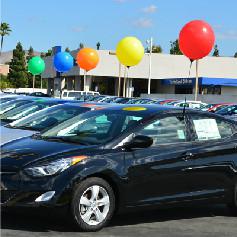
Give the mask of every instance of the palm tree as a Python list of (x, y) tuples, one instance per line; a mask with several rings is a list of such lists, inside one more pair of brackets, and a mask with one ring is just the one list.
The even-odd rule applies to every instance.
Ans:
[(4, 36), (9, 35), (12, 30), (10, 28), (9, 24), (4, 22), (2, 22), (0, 28), (1, 42), (1, 48), (0, 53), (1, 55), (3, 44), (3, 42)]

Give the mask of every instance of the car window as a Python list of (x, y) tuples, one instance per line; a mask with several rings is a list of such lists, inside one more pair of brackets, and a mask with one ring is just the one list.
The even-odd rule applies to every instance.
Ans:
[(137, 116), (127, 116), (124, 122), (122, 129), (122, 131), (126, 130), (129, 126), (130, 127), (137, 125), (142, 118), (143, 117)]
[(225, 121), (221, 119), (212, 117), (205, 116), (193, 115), (191, 119), (193, 123), (193, 133), (192, 140), (197, 141), (215, 140), (222, 139), (229, 137), (233, 135), (233, 132), (232, 125)]
[(67, 97), (67, 92), (64, 92), (63, 95), (63, 97)]
[(169, 116), (157, 120), (146, 126), (140, 131), (139, 131), (137, 135), (143, 135), (148, 136), (153, 138), (153, 146), (158, 144), (175, 143), (183, 142), (187, 141), (187, 139), (185, 121), (183, 117), (175, 116)]
[(68, 95), (68, 97), (76, 97), (81, 95), (81, 93), (79, 92), (69, 92)]

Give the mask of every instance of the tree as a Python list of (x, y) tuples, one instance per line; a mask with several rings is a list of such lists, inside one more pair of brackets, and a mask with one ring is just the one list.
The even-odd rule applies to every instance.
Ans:
[(49, 50), (45, 53), (45, 57), (50, 56), (54, 55), (53, 54), (53, 53), (52, 49), (47, 49)]
[(162, 47), (159, 45), (153, 45), (152, 49), (152, 53), (162, 53)]
[(10, 82), (8, 81), (7, 76), (0, 74), (0, 88), (1, 90), (4, 89), (12, 87), (11, 86)]
[[(33, 85), (33, 76), (29, 71), (27, 74), (28, 79), (27, 82), (28, 87), (32, 87)], [(28, 54), (26, 58), (27, 62), (34, 56), (34, 51), (32, 46), (31, 45), (28, 51)]]
[(69, 47), (66, 47), (65, 52), (70, 52), (70, 51)]
[(5, 36), (9, 35), (12, 30), (10, 28), (9, 24), (4, 22), (2, 22), (0, 28), (1, 42), (1, 49), (0, 53), (1, 55), (3, 44), (3, 40)]
[(175, 41), (170, 41), (171, 48), (170, 49), (170, 54), (175, 55), (182, 55), (182, 53), (179, 47), (179, 43), (177, 38)]
[(31, 45), (28, 51), (28, 54), (26, 58), (27, 59), (27, 63), (34, 55), (34, 51), (32, 46)]
[(235, 58), (237, 58), (237, 51), (234, 55)]
[(82, 43), (79, 44), (79, 49), (80, 49), (84, 48), (84, 44)]
[(217, 44), (214, 46), (214, 50), (212, 56), (219, 57), (219, 50)]
[[(162, 47), (159, 45), (153, 45), (152, 48), (152, 53), (162, 53)], [(148, 48), (147, 47), (145, 51), (147, 52), (145, 53), (150, 53), (150, 49)]]
[(99, 50), (101, 45), (100, 42), (97, 42), (96, 46), (97, 48), (97, 50)]
[(8, 79), (15, 88), (24, 87), (26, 86), (28, 79), (27, 75), (28, 73), (26, 68), (25, 51), (24, 51), (20, 42), (18, 42), (15, 49), (13, 51), (13, 57), (9, 65), (9, 70)]
[(40, 55), (40, 57), (43, 57), (41, 58), (45, 57), (45, 53), (43, 52), (41, 52)]

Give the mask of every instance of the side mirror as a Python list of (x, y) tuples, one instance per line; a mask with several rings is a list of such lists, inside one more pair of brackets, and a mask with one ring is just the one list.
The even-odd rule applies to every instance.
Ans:
[(137, 148), (146, 148), (150, 147), (153, 143), (153, 139), (150, 137), (141, 135), (137, 135), (139, 136), (136, 136), (130, 141), (124, 144), (124, 148), (128, 149)]

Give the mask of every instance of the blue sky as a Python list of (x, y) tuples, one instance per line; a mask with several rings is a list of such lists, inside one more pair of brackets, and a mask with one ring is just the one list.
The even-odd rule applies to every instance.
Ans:
[(161, 45), (165, 53), (169, 52), (170, 44), (170, 40), (175, 40), (178, 36), (180, 30), (184, 24), (193, 19), (201, 19), (206, 21), (213, 26), (216, 36), (216, 42), (219, 46), (220, 54), (224, 56), (233, 56), (237, 49), (237, 0), (198, 0), (194, 1), (188, 0), (87, 0), (40, 0), (36, 1), (32, 0), (1, 0), (1, 5), (2, 21), (9, 23), (13, 31), (10, 36), (5, 38), (4, 51), (13, 49), (18, 41), (22, 42), (25, 49), (28, 49), (31, 44), (36, 51), (45, 51), (55, 45), (61, 45), (65, 48), (76, 49), (81, 41), (88, 47), (95, 47), (96, 43), (100, 41), (102, 49), (115, 49), (117, 42), (125, 36), (132, 35), (137, 37), (145, 44), (146, 39), (152, 36), (155, 43)]

